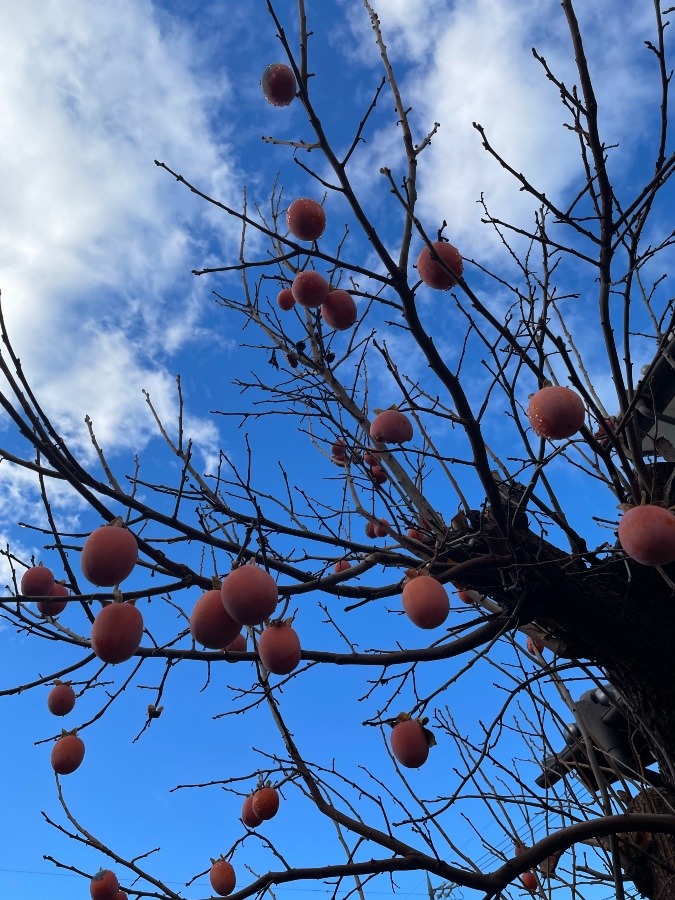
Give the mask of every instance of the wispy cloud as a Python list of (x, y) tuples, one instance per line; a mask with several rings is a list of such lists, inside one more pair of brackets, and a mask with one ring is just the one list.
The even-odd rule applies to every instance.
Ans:
[[(234, 71), (236, 53), (218, 57), (212, 34), (203, 36), (146, 1), (122, 0), (113, 7), (72, 0), (66, 17), (56, 0), (8, 3), (0, 36), (0, 208), (0, 284), (9, 331), (31, 381), (61, 430), (85, 452), (91, 453), (82, 419), (88, 413), (107, 452), (140, 446), (156, 432), (141, 390), (149, 390), (158, 409), (168, 421), (177, 409), (173, 367), (167, 370), (166, 356), (228, 340), (222, 329), (207, 328), (204, 316), (210, 284), (187, 274), (214, 253), (213, 234), (223, 256), (237, 247), (239, 234), (225, 216), (208, 209), (151, 164), (156, 156), (199, 181), (205, 189), (238, 205), (240, 183), (262, 177), (256, 165), (240, 179), (231, 145), (235, 124), (252, 133), (257, 127), (237, 107), (260, 96), (256, 78), (237, 83)], [(568, 34), (557, 3), (526, 0), (516, 6), (497, 0), (374, 0), (419, 137), (438, 120), (442, 127), (420, 159), (420, 216), (430, 234), (447, 219), (447, 235), (465, 254), (488, 262), (495, 249), (476, 202), (483, 191), (493, 213), (529, 223), (533, 204), (483, 150), (472, 122), (481, 121), (496, 148), (518, 169), (554, 196), (565, 194), (576, 172), (575, 136), (562, 127), (564, 113), (556, 92), (529, 51), (534, 43), (561, 77), (574, 82)], [(649, 23), (638, 15), (607, 17), (588, 3), (582, 9), (595, 66), (603, 122), (610, 140), (635, 140), (648, 88), (640, 76)], [(400, 130), (393, 124), (374, 133), (356, 155), (352, 173), (372, 210), (387, 224), (401, 214), (376, 173), (380, 165), (401, 166)], [(374, 68), (380, 59), (362, 6), (344, 3), (354, 38), (340, 47)], [(194, 425), (212, 454), (217, 441), (216, 426), (194, 419)], [(254, 41), (242, 24), (248, 13), (237, 8), (237, 25), (221, 32)], [(383, 192), (392, 206), (382, 209)]]
[[(440, 128), (419, 160), (419, 214), (430, 234), (447, 220), (446, 235), (469, 255), (489, 258), (497, 248), (494, 236), (480, 221), (483, 212), (477, 202), (483, 194), (492, 214), (530, 226), (537, 201), (519, 190), (519, 184), (483, 149), (474, 122), (483, 126), (492, 145), (513, 167), (555, 200), (566, 195), (581, 172), (576, 136), (562, 124), (570, 118), (560, 103), (559, 92), (530, 52), (533, 45), (545, 57), (553, 72), (570, 87), (579, 81), (566, 23), (558, 3), (527, 0), (516, 5), (496, 0), (436, 0), (430, 3), (376, 2), (386, 43), (398, 73), (403, 96), (420, 140), (439, 122)], [(580, 12), (600, 105), (601, 123), (608, 143), (625, 142), (631, 147), (638, 138), (635, 121), (645, 121), (645, 98), (651, 89), (643, 68), (650, 62), (642, 41), (651, 35), (649, 13), (607, 16), (589, 3)], [(369, 138), (369, 146), (360, 152), (355, 175), (366, 190), (373, 187), (373, 174), (381, 165), (402, 166), (400, 129), (393, 125)], [(349, 21), (358, 44), (352, 52), (372, 65), (379, 63), (368, 21), (352, 8)], [(611, 159), (618, 168), (622, 158)]]
[[(161, 408), (175, 406), (175, 384), (158, 358), (203, 338), (199, 303), (208, 288), (188, 275), (208, 211), (152, 165), (156, 157), (201, 175), (205, 188), (225, 198), (237, 184), (222, 136), (217, 137), (208, 113), (213, 97), (227, 95), (227, 77), (222, 69), (207, 74), (195, 68), (195, 38), (158, 14), (150, 3), (123, 0), (113, 6), (73, 0), (66, 16), (60, 3), (30, 1), (5, 8), (0, 43), (0, 114), (4, 138), (0, 144), (0, 283), (10, 336), (39, 395), (67, 433), (82, 436), (83, 414), (91, 414), (110, 451), (146, 440), (152, 431), (141, 388), (150, 389)], [(222, 223), (207, 222), (224, 246), (238, 237), (225, 231)]]

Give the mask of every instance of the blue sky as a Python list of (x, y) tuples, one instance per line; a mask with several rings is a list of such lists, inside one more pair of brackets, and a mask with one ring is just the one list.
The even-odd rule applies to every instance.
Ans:
[[(212, 471), (222, 446), (240, 465), (246, 456), (238, 420), (210, 414), (212, 410), (242, 410), (250, 405), (228, 382), (261, 366), (238, 319), (213, 302), (211, 291), (240, 291), (236, 278), (195, 278), (189, 272), (237, 258), (239, 224), (196, 198), (152, 162), (158, 158), (207, 193), (238, 209), (245, 187), (249, 204), (267, 205), (277, 172), (287, 197), (320, 194), (283, 143), (309, 134), (299, 104), (274, 110), (260, 96), (259, 77), (267, 63), (284, 58), (262, 0), (223, 0), (214, 3), (119, 0), (112, 4), (48, 0), (9, 0), (3, 11), (0, 32), (0, 287), (10, 336), (38, 397), (82, 459), (95, 463), (83, 417), (90, 414), (99, 440), (119, 471), (129, 471), (134, 453), (141, 453), (149, 472), (167, 465), (143, 391), (166, 422), (177, 413), (175, 374), (180, 371), (186, 403), (185, 423), (203, 469)], [(511, 271), (495, 234), (481, 224), (480, 192), (494, 215), (529, 223), (533, 204), (481, 148), (477, 121), (513, 165), (556, 197), (568, 197), (578, 171), (574, 136), (562, 126), (564, 112), (529, 49), (534, 43), (561, 77), (573, 79), (569, 39), (556, 1), (381, 0), (375, 3), (415, 128), (424, 136), (437, 121), (441, 126), (420, 161), (419, 215), (431, 233), (445, 219), (465, 258)], [(86, 732), (87, 756), (82, 769), (62, 782), (77, 821), (125, 856), (163, 847), (148, 863), (175, 891), (239, 838), (240, 800), (217, 787), (168, 793), (173, 786), (235, 777), (251, 788), (269, 742), (280, 749), (263, 712), (210, 718), (245, 701), (226, 686), (251, 687), (252, 664), (215, 667), (206, 690), (204, 666), (186, 661), (168, 682), (163, 716), (135, 743), (149, 698), (163, 670), (149, 667)], [(0, 891), (19, 900), (35, 900), (49, 890), (66, 900), (86, 895), (86, 882), (42, 860), (46, 854), (91, 872), (105, 861), (43, 824), (40, 809), (63, 825), (45, 743), (56, 728), (45, 707), (46, 687), (3, 699), (5, 788)], [(649, 6), (608, 16), (602, 3), (578, 11), (586, 28), (607, 141), (622, 145), (611, 161), (618, 184), (649, 175), (654, 97), (641, 41), (652, 34)], [(377, 714), (378, 704), (361, 699), (368, 689), (363, 671), (316, 667), (284, 689), (284, 708), (309, 757), (330, 768), (332, 755), (355, 776), (371, 759), (389, 780), (392, 770), (379, 731), (359, 724)], [(333, 0), (310, 6), (312, 93), (335, 145), (345, 147), (381, 76), (367, 13), (357, 0)], [(401, 213), (378, 172), (385, 165), (399, 172), (403, 158), (386, 93), (352, 165), (351, 178), (388, 245), (395, 248)], [(276, 462), (280, 455), (292, 476), (329, 486), (336, 473), (282, 418), (283, 436), (265, 420), (248, 422), (262, 485), (274, 495)], [(40, 504), (31, 478), (3, 464), (0, 468), (0, 541), (25, 558), (41, 550), (40, 536), (14, 524), (39, 520)], [(329, 862), (336, 838), (308, 814), (306, 800), (290, 790), (286, 815), (269, 824), (269, 833), (296, 866)], [(489, 685), (515, 671), (517, 654), (506, 644), (495, 673), (488, 662), (475, 667), (448, 696), (463, 729), (496, 716), (503, 699)], [(77, 658), (65, 650), (4, 629), (1, 633), (0, 689), (31, 680)], [(451, 816), (459, 847), (479, 860), (485, 857), (475, 830), (508, 853), (507, 833), (479, 807), (472, 828)], [(391, 614), (372, 610), (356, 616), (363, 648), (421, 639), (406, 623), (391, 637)], [(612, 412), (611, 385), (581, 310), (569, 312), (597, 392)], [(460, 321), (452, 307), (440, 317), (424, 294), (419, 302), (444, 353), (456, 351)], [(51, 498), (63, 529), (83, 532), (99, 523), (67, 490)], [(433, 751), (429, 769), (409, 777), (424, 796), (457, 763), (447, 740)], [(259, 873), (273, 864), (262, 841), (250, 840), (233, 857), (246, 884), (246, 866)], [(305, 633), (319, 650), (337, 640), (326, 637), (320, 609), (303, 605)], [(370, 391), (382, 407), (396, 400), (391, 379), (371, 364)], [(95, 714), (112, 684), (87, 691), (73, 715), (79, 724)], [(454, 676), (465, 660), (420, 674), (421, 693)], [(335, 240), (348, 214), (338, 197), (328, 197), (329, 236)], [(330, 895), (323, 888), (289, 885), (276, 892), (284, 900)], [(426, 895), (424, 875), (401, 876), (401, 898)], [(587, 505), (577, 504), (571, 517), (596, 536)], [(296, 4), (279, 0), (278, 11), (292, 33)], [(408, 352), (405, 342), (393, 328), (385, 334), (391, 351)], [(425, 361), (411, 352), (406, 372), (422, 377)], [(357, 234), (354, 245), (366, 265), (373, 262), (372, 251)], [(527, 758), (527, 750), (506, 740), (506, 756)], [(131, 662), (110, 674), (117, 687), (131, 671)], [(384, 878), (366, 894), (373, 898), (390, 891)], [(208, 896), (204, 878), (183, 895)], [(499, 443), (500, 419), (485, 429)], [(504, 298), (496, 289), (489, 302), (502, 309)], [(250, 252), (266, 252), (253, 236)], [(476, 396), (484, 383), (476, 365)], [(576, 491), (584, 479), (568, 472)], [(604, 513), (616, 514), (606, 496)], [(3, 439), (14, 440), (3, 421)], [(324, 175), (321, 161), (307, 158)]]

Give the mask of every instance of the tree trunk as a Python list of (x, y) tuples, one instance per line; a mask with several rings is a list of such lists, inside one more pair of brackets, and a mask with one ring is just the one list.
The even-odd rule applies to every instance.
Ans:
[[(661, 834), (652, 834), (647, 831), (621, 834), (620, 852), (622, 865), (627, 878), (633, 882), (642, 895), (650, 900), (671, 900), (675, 895), (675, 836)], [(675, 809), (675, 792), (671, 790), (661, 790), (647, 789), (636, 796), (628, 805), (627, 812), (642, 813), (672, 813)]]
[[(658, 762), (665, 786), (663, 798), (655, 789), (645, 789), (631, 801), (630, 811), (675, 811), (675, 688), (670, 653), (675, 644), (675, 592), (669, 582), (675, 583), (675, 563), (663, 568), (663, 573), (625, 558), (572, 555), (555, 547), (529, 529), (521, 516), (508, 539), (498, 536), (488, 514), (462, 546), (455, 537), (448, 555), (454, 560), (469, 560), (483, 553), (511, 560), (495, 569), (488, 566), (465, 575), (469, 585), (501, 603), (506, 611), (516, 614), (518, 626), (532, 622), (557, 641), (562, 656), (587, 660), (601, 669), (624, 700), (629, 721)], [(632, 836), (623, 848), (626, 875), (649, 900), (675, 899), (675, 837), (639, 833)], [(640, 764), (636, 755), (635, 767), (639, 772)]]

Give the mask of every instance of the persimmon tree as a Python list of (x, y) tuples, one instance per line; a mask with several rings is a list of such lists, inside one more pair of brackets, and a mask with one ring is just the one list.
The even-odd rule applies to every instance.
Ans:
[[(2, 449), (3, 462), (31, 473), (42, 500), (43, 557), (32, 561), (5, 550), (15, 575), (2, 615), (34, 647), (56, 643), (63, 664), (3, 693), (73, 685), (49, 701), (78, 734), (59, 737), (58, 792), (65, 818), (55, 826), (92, 849), (130, 897), (192, 897), (192, 882), (209, 874), (215, 891), (257, 897), (291, 882), (326, 882), (334, 896), (365, 896), (377, 878), (394, 888), (405, 872), (426, 873), (439, 896), (561, 896), (671, 897), (675, 872), (675, 695), (668, 652), (674, 637), (673, 447), (668, 432), (674, 309), (666, 281), (673, 239), (666, 190), (675, 165), (668, 129), (670, 73), (666, 40), (669, 10), (656, 0), (645, 52), (656, 86), (654, 143), (642, 148), (629, 179), (612, 175), (626, 163), (604, 135), (593, 70), (572, 0), (560, 4), (577, 76), (565, 81), (535, 49), (534, 58), (579, 145), (574, 189), (560, 198), (518, 171), (476, 122), (478, 143), (534, 203), (532, 221), (504, 221), (482, 197), (485, 224), (501, 248), (489, 264), (454, 246), (452, 221), (425, 221), (418, 212), (419, 162), (440, 125), (420, 124), (401, 92), (374, 1), (362, 3), (382, 59), (382, 76), (344, 143), (329, 137), (329, 103), (315, 101), (323, 63), (312, 55), (311, 10), (298, 0), (296, 15), (284, 19), (274, 2), (255, 3), (279, 38), (279, 60), (262, 60), (264, 102), (303, 109), (303, 124), (291, 141), (265, 137), (271, 167), (281, 169), (264, 206), (245, 196), (237, 209), (208, 194), (173, 161), (155, 161), (163, 171), (241, 227), (240, 253), (194, 271), (212, 283), (214, 300), (258, 361), (252, 374), (233, 364), (237, 400), (213, 411), (228, 426), (227, 447), (206, 472), (183, 421), (190, 399), (177, 381), (178, 417), (169, 422), (149, 403), (163, 447), (162, 465), (123, 472), (96, 439), (95, 416), (88, 423), (98, 465), (88, 466), (64, 442), (33, 392), (2, 322), (2, 406), (25, 450)], [(227, 795), (231, 842), (207, 852), (201, 872), (185, 871), (186, 891), (174, 891), (146, 857), (129, 855), (89, 830), (68, 803), (67, 776), (90, 762), (81, 752), (90, 729), (105, 729), (108, 709), (133, 685), (153, 690), (152, 703), (138, 706), (140, 756), (146, 731), (163, 728), (163, 700), (186, 669), (199, 665), (210, 680), (226, 669), (231, 690), (215, 711), (238, 723), (263, 712), (269, 721), (267, 746), (239, 754), (216, 783)], [(401, 155), (377, 174), (378, 212), (372, 215), (352, 174), (375, 123), (389, 119), (399, 138)], [(324, 733), (324, 741), (300, 733), (298, 707), (319, 691), (345, 705), (354, 691), (343, 758)], [(266, 822), (294, 809), (306, 833), (333, 834), (330, 853), (317, 858), (290, 825), (265, 838)], [(58, 525), (51, 499), (69, 490), (90, 517), (90, 530), (70, 534)], [(479, 808), (491, 823), (472, 858), (454, 833)], [(613, 752), (587, 706), (593, 704), (620, 719), (626, 746)], [(84, 540), (102, 524), (126, 546), (102, 561)], [(283, 181), (290, 167), (305, 180), (302, 195), (289, 197)], [(263, 853), (263, 869), (246, 861), (253, 844)], [(641, 520), (618, 527), (632, 507), (642, 507)], [(135, 537), (139, 558), (128, 560), (130, 534)], [(345, 747), (368, 748), (356, 763)], [(87, 879), (96, 873), (59, 860)]]

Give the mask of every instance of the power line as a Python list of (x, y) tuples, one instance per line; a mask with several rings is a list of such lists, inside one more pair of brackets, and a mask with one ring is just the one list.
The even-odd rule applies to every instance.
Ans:
[[(0, 873), (31, 875), (42, 877), (67, 877), (80, 879), (83, 877), (74, 872), (25, 870), (5, 867), (0, 867)], [(328, 887), (303, 887), (279, 886), (274, 890), (280, 893), (287, 892), (320, 893), (333, 894), (333, 889)], [(391, 896), (391, 891), (384, 891), (368, 890), (367, 895), (374, 895)], [(411, 891), (406, 895), (415, 896), (428, 897), (428, 891)], [(174, 886), (185, 887), (185, 882), (175, 881), (166, 881), (167, 886), (173, 884)], [(207, 881), (198, 881), (193, 884), (207, 884)]]

